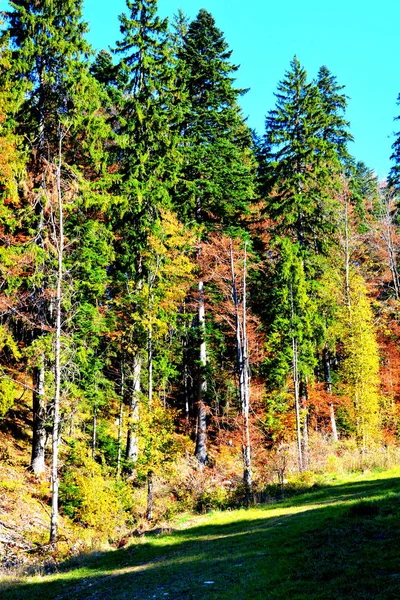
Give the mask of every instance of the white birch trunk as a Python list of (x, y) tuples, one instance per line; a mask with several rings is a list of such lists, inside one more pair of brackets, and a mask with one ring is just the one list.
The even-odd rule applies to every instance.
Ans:
[(130, 402), (130, 408), (128, 434), (127, 438), (126, 459), (133, 465), (137, 462), (139, 454), (138, 441), (137, 426), (140, 416), (139, 404), (141, 391), (141, 374), (142, 360), (139, 354), (135, 356), (133, 367), (133, 383)]
[(200, 344), (200, 354), (199, 379), (198, 388), (197, 411), (196, 436), (196, 442), (195, 455), (198, 460), (201, 469), (207, 464), (207, 414), (204, 397), (207, 390), (206, 372), (205, 374), (207, 362), (207, 351), (205, 335), (205, 315), (204, 286), (203, 281), (200, 281), (198, 288), (199, 292), (198, 315), (199, 327), (201, 339)]

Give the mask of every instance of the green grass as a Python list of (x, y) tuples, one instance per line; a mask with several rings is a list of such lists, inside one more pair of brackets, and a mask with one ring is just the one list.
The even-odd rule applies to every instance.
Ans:
[(367, 474), (314, 489), (274, 505), (252, 509), (210, 514), (192, 519), (191, 525), (181, 523), (171, 534), (141, 538), (125, 549), (90, 556), (62, 565), (58, 573), (3, 585), (0, 589), (1, 600), (140, 600), (144, 599), (233, 600), (399, 600), (400, 593), (400, 470), (384, 473)]

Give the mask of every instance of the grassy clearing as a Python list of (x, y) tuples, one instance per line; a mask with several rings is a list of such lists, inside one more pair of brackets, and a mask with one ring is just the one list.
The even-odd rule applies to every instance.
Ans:
[(0, 595), (3, 600), (133, 600), (165, 598), (195, 600), (231, 599), (244, 600), (310, 600), (314, 599), (339, 600), (398, 600), (400, 594), (400, 469), (383, 473), (371, 473), (316, 488), (274, 505), (253, 509), (211, 514), (178, 523), (172, 534), (140, 538), (127, 548), (106, 553), (85, 556), (63, 565), (58, 573), (2, 584)]

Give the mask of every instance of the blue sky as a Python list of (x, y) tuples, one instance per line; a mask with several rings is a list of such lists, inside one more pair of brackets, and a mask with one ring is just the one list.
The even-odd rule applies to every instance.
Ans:
[[(232, 60), (240, 66), (237, 85), (251, 89), (241, 102), (250, 126), (263, 133), (265, 115), (274, 105), (274, 92), (295, 53), (311, 77), (315, 76), (320, 66), (324, 64), (336, 75), (339, 83), (346, 86), (345, 91), (350, 98), (347, 115), (355, 141), (350, 148), (358, 160), (362, 160), (382, 178), (386, 176), (390, 167), (390, 157), (394, 131), (400, 126), (392, 120), (400, 111), (395, 102), (400, 91), (400, 69), (398, 35), (400, 19), (400, 0), (384, 0), (367, 2), (363, 0), (249, 0), (158, 0), (161, 16), (172, 16), (180, 8), (193, 19), (201, 7), (211, 11), (233, 52)], [(85, 17), (90, 23), (90, 41), (98, 49), (114, 45), (119, 35), (118, 14), (126, 10), (124, 0), (84, 0)]]

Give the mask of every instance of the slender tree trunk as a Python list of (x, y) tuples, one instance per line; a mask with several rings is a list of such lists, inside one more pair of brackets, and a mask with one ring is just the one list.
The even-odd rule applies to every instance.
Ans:
[(92, 458), (94, 459), (95, 457), (97, 441), (97, 406), (94, 406), (93, 417), (93, 422), (92, 443)]
[(307, 469), (309, 465), (308, 461), (309, 461), (308, 451), (309, 449), (309, 443), (308, 404), (308, 384), (307, 380), (300, 382), (300, 406), (303, 410), (302, 437), (302, 453), (303, 469)]
[(394, 239), (394, 232), (393, 217), (390, 208), (390, 198), (385, 195), (382, 199), (382, 194), (380, 194), (380, 215), (383, 227), (383, 238), (387, 248), (389, 263), (389, 267), (391, 272), (393, 285), (395, 293), (395, 297), (398, 301), (400, 298), (400, 278), (397, 265), (398, 261), (396, 246)]
[[(137, 462), (139, 453), (138, 442), (137, 425), (139, 421), (139, 405), (141, 389), (141, 371), (142, 361), (141, 357), (138, 353), (134, 358), (133, 369), (133, 384), (129, 409), (129, 421), (126, 452), (126, 458), (133, 466)], [(135, 471), (133, 467), (132, 472)]]
[(233, 256), (232, 240), (230, 240), (230, 254), (231, 274), (232, 296), (235, 308), (235, 319), (237, 362), (239, 389), (239, 396), (241, 404), (241, 409), (243, 421), (243, 439), (242, 446), (243, 468), (243, 479), (246, 490), (247, 500), (250, 501), (252, 482), (251, 459), (251, 449), (249, 416), (250, 394), (250, 374), (248, 352), (247, 327), (246, 284), (246, 277), (247, 261), (246, 246), (244, 251), (243, 284), (242, 316), (240, 315), (239, 302)]
[[(332, 392), (331, 370), (329, 352), (326, 346), (323, 351), (323, 361), (326, 390), (330, 396)], [(330, 419), (331, 423), (332, 435), (334, 442), (338, 442), (338, 437), (336, 421), (335, 412), (334, 407), (332, 402), (329, 402), (329, 409)]]
[(35, 368), (33, 374), (33, 419), (32, 442), (32, 448), (30, 468), (34, 474), (39, 475), (43, 473), (45, 469), (45, 454), (46, 434), (45, 421), (46, 415), (45, 392), (45, 372), (44, 357), (42, 357), (40, 366)]
[(345, 191), (345, 289), (346, 301), (349, 311), (351, 308), (350, 281), (350, 247), (349, 226), (348, 205), (347, 194)]
[(151, 325), (148, 330), (148, 388), (148, 396), (149, 406), (151, 406), (153, 397), (153, 352), (152, 329)]
[(118, 443), (117, 466), (117, 478), (121, 477), (122, 452), (122, 441), (123, 427), (124, 405), (125, 383), (125, 378), (124, 363), (122, 360), (121, 369), (121, 380), (120, 401), (120, 405), (118, 423)]
[(244, 460), (244, 482), (250, 499), (252, 487), (251, 452), (250, 425), (249, 417), (250, 405), (250, 396), (251, 392), (250, 385), (250, 377), (249, 348), (247, 334), (247, 248), (245, 243), (244, 252), (243, 277), (243, 291), (242, 314), (242, 321), (243, 325), (242, 329), (243, 367), (243, 389), (244, 387), (243, 400), (244, 430), (243, 458)]
[(298, 450), (298, 460), (299, 470), (303, 471), (304, 467), (303, 463), (302, 442), (301, 428), (299, 388), (300, 387), (299, 383), (298, 364), (298, 352), (297, 341), (293, 336), (292, 340), (293, 358), (293, 375), (294, 395), (295, 403), (296, 425), (297, 448)]
[[(190, 418), (190, 403), (189, 380), (189, 376), (188, 353), (188, 339), (187, 326), (185, 321), (185, 335), (183, 339), (183, 383), (184, 387), (185, 409), (185, 418), (187, 426), (189, 426)], [(184, 304), (184, 311), (186, 315), (186, 308)]]
[(184, 371), (184, 383), (185, 405), (185, 416), (186, 424), (189, 425), (190, 417), (190, 405), (189, 384), (189, 375), (188, 371), (187, 358), (185, 358)]
[(154, 488), (153, 490), (154, 485), (153, 480), (153, 473), (149, 470), (147, 477), (147, 499), (146, 516), (146, 520), (150, 522), (153, 518), (153, 496)]
[(207, 388), (206, 373), (207, 357), (207, 353), (205, 335), (205, 313), (204, 290), (203, 281), (199, 281), (199, 294), (198, 317), (201, 340), (200, 345), (200, 356), (199, 377), (198, 388), (197, 411), (196, 438), (195, 456), (198, 460), (201, 469), (207, 464), (207, 412), (204, 398)]
[(60, 132), (59, 141), (59, 152), (57, 169), (56, 173), (57, 179), (58, 213), (58, 237), (56, 224), (54, 222), (54, 234), (57, 241), (58, 268), (57, 271), (57, 285), (55, 305), (56, 315), (55, 348), (55, 390), (53, 412), (52, 458), (52, 472), (51, 476), (52, 486), (52, 502), (51, 511), (50, 542), (56, 542), (58, 535), (58, 493), (59, 489), (58, 468), (59, 435), (60, 433), (60, 408), (61, 386), (61, 343), (62, 311), (62, 299), (64, 244), (64, 230), (63, 207), (61, 185), (61, 164), (62, 136)]

